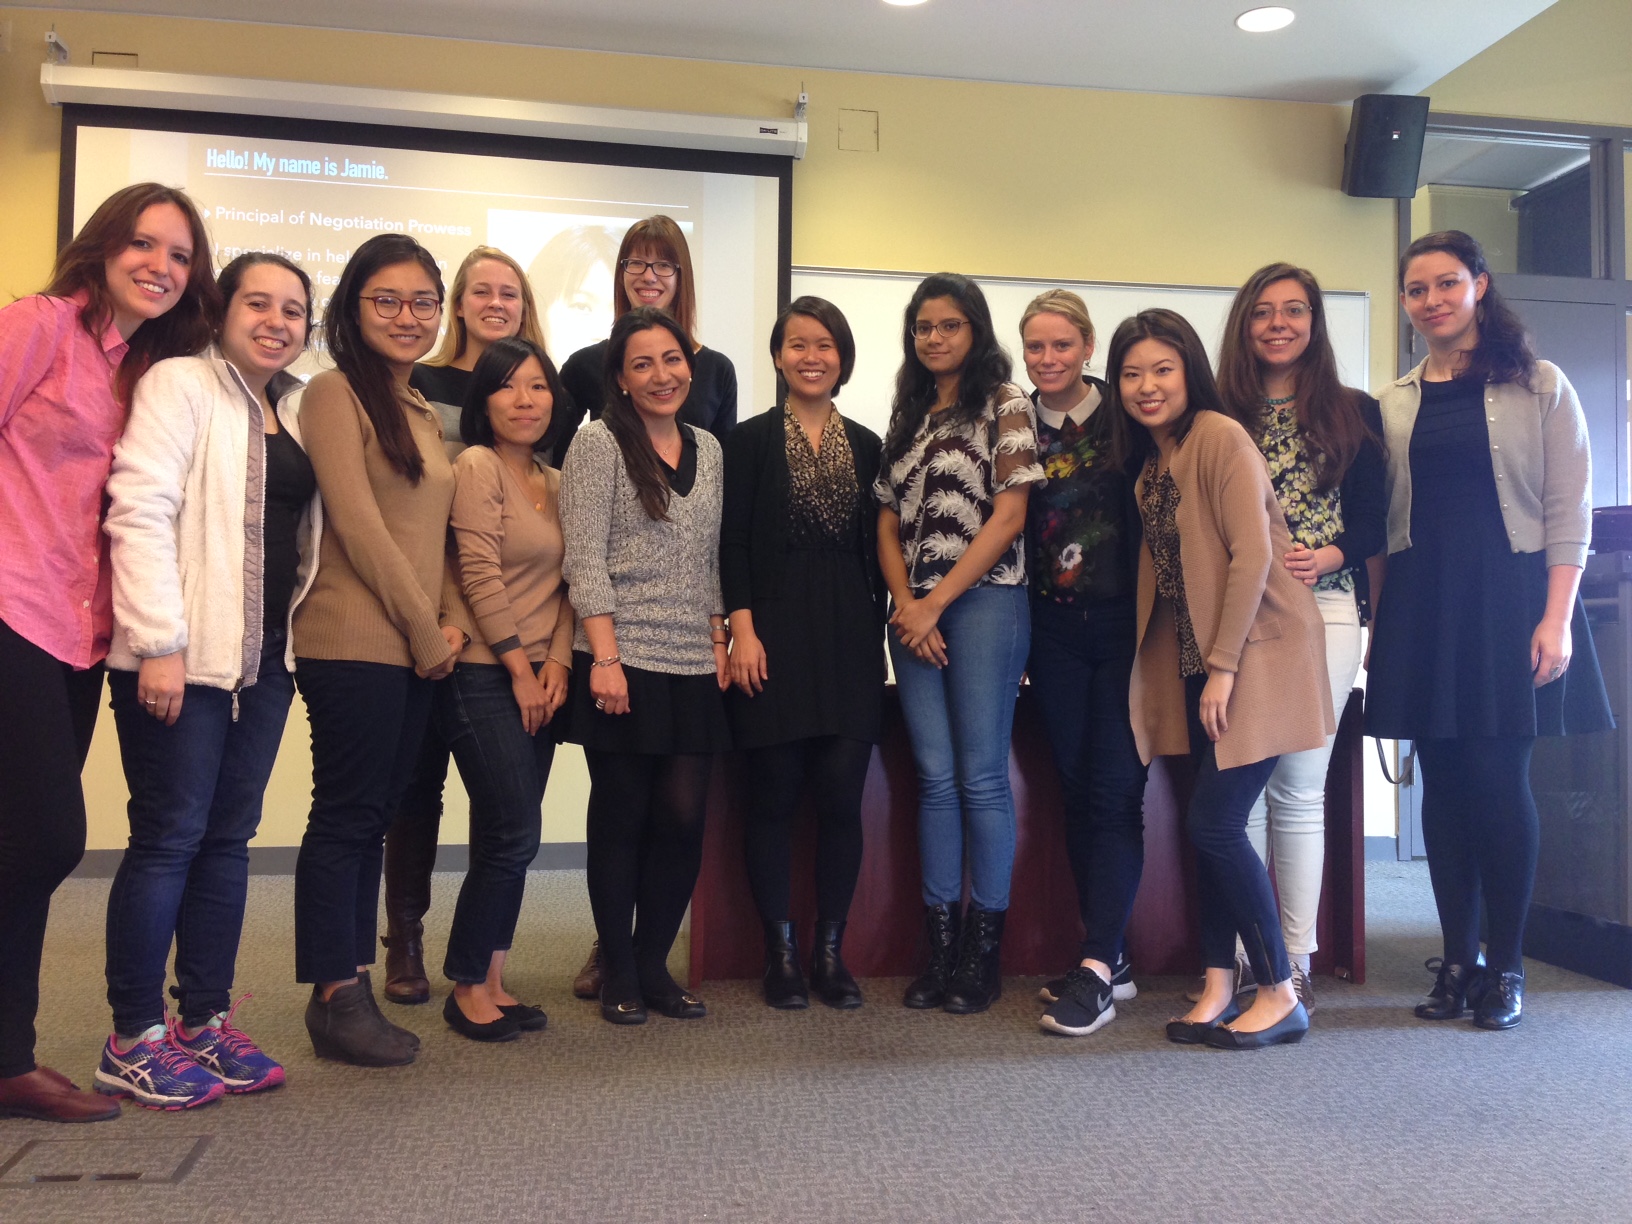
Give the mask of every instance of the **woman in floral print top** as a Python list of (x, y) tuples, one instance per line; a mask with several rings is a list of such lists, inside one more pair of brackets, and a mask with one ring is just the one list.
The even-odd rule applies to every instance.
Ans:
[(1112, 999), (1129, 999), (1137, 992), (1121, 945), (1143, 866), (1143, 797), (1147, 775), (1131, 727), (1128, 698), (1136, 641), (1136, 586), (1140, 529), (1130, 473), (1112, 459), (1107, 386), (1082, 373), (1094, 350), (1094, 325), (1079, 295), (1052, 289), (1033, 299), (1020, 320), (1022, 347), (1038, 422), (1039, 453), (1048, 480), (1028, 506), (1032, 639), (1028, 672), (1061, 781), (1066, 841), (1085, 934), (1074, 968), (1042, 987), (1043, 1029), (1069, 1036), (1087, 1035), (1115, 1017)]
[[(1295, 545), (1282, 562), (1315, 593), (1325, 627), (1327, 665), (1336, 718), (1340, 718), (1361, 661), (1361, 629), (1382, 574), (1368, 575), (1367, 564), (1385, 551), (1387, 510), (1381, 417), (1376, 399), (1340, 384), (1318, 284), (1309, 272), (1280, 262), (1258, 270), (1238, 292), (1231, 309), (1220, 360), (1219, 392), (1239, 418), (1250, 423)], [(1282, 756), (1248, 819), (1248, 834), (1261, 859), (1274, 864), (1284, 934), (1298, 994), (1307, 1007), (1312, 1007), (1309, 973), (1324, 866), (1324, 794), (1333, 737), (1321, 748)]]
[[(1007, 772), (1014, 704), (1029, 645), (1025, 546), (1021, 538), (1030, 486), (1042, 482), (1031, 403), (1009, 380), (1012, 364), (995, 337), (985, 297), (973, 280), (940, 273), (921, 282), (904, 312), (904, 352), (875, 492), (881, 504), (878, 525), (879, 561), (892, 598), (890, 652), (920, 781), (920, 849), (931, 960), (905, 995), (906, 1006), (965, 1014), (985, 1010), (1000, 994), (999, 953), (1014, 858), (1016, 817)], [(967, 920), (959, 931), (966, 840), (973, 885)]]

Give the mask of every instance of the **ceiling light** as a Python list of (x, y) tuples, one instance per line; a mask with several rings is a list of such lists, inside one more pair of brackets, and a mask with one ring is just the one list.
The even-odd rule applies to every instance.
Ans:
[(899, 7), (910, 7), (920, 5), (927, 2), (927, 0), (885, 0), (886, 4)]
[(1237, 17), (1235, 23), (1241, 30), (1251, 33), (1265, 33), (1282, 29), (1294, 22), (1295, 14), (1290, 8), (1277, 6), (1255, 8), (1242, 13)]

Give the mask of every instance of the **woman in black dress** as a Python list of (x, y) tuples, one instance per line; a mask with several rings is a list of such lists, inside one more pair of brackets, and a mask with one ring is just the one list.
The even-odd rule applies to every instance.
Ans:
[(720, 571), (732, 637), (728, 705), (736, 746), (746, 750), (749, 807), (746, 840), (749, 880), (766, 932), (765, 1000), (772, 1008), (806, 1008), (809, 998), (790, 916), (791, 823), (801, 795), (808, 787), (816, 801), (819, 822), (816, 862), (817, 919), (811, 981), (820, 1000), (834, 1008), (860, 1007), (863, 998), (839, 950), (862, 855), (861, 801), (869, 760), (879, 735), (884, 670), (881, 589), (873, 538), (874, 513), (869, 490), (877, 474), (881, 443), (876, 434), (839, 414), (832, 400), (853, 370), (856, 346), (839, 308), (818, 297), (800, 297), (780, 314), (770, 336), (771, 356), (789, 391), (781, 410), (766, 412), (735, 429), (726, 444)]
[[(1386, 593), (1378, 602), (1366, 716), (1367, 734), (1415, 741), (1423, 772), (1422, 825), (1445, 946), (1433, 990), (1415, 1010), (1421, 1019), (1455, 1019), (1471, 1006), (1478, 1027), (1501, 1030), (1518, 1024), (1523, 1010), (1522, 938), (1536, 867), (1540, 825), (1527, 771), (1536, 736), (1606, 730), (1612, 720), (1577, 589), (1590, 538), (1590, 451), (1581, 405), (1563, 372), (1534, 356), (1519, 320), (1498, 295), (1479, 243), (1458, 230), (1427, 235), (1411, 244), (1400, 262), (1401, 303), (1430, 350), (1426, 359), (1380, 395), (1389, 460), (1389, 550)], [(1481, 898), (1489, 921), (1485, 965), (1479, 959)]]

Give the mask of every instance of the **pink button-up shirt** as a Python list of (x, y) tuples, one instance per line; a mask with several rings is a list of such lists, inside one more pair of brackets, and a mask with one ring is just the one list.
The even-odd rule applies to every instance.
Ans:
[(98, 339), (87, 334), (80, 322), (84, 296), (67, 299), (33, 295), (0, 309), (0, 619), (19, 635), (75, 669), (85, 669), (105, 657), (112, 634), (111, 583), (107, 541), (101, 530), (104, 496), (114, 446), (123, 431), (127, 412), (114, 393), (113, 378), (129, 347), (111, 321)]

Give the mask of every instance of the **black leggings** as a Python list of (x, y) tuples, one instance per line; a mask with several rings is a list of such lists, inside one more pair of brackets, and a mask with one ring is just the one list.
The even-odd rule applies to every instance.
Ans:
[(34, 1070), (35, 1019), (39, 1000), (39, 975), (51, 895), (82, 859), (86, 838), (86, 816), (80, 777), (95, 727), (104, 674), (102, 665), (76, 672), (0, 622), (0, 1079), (23, 1075)]
[(646, 993), (662, 992), (672, 985), (665, 964), (694, 889), (701, 863), (704, 823), (712, 756), (704, 754), (658, 755), (584, 749), (592, 784), (586, 826), (588, 890), (605, 968), (605, 980), (612, 997), (629, 997), (637, 984)]
[(818, 920), (846, 920), (860, 868), (863, 845), (860, 805), (873, 746), (868, 742), (837, 736), (822, 736), (746, 751), (748, 787), (745, 845), (749, 881), (762, 921), (776, 922), (789, 920), (793, 819), (806, 784), (814, 799), (817, 818), (815, 870)]
[(1422, 826), (1431, 880), (1442, 928), (1446, 963), (1473, 965), (1479, 950), (1481, 901), (1488, 919), (1487, 965), (1495, 972), (1522, 972), (1522, 941), (1537, 865), (1540, 821), (1528, 778), (1534, 737), (1509, 736), (1415, 741), (1423, 771)]

